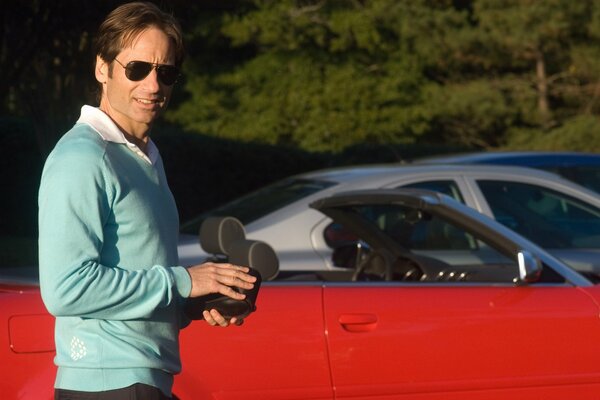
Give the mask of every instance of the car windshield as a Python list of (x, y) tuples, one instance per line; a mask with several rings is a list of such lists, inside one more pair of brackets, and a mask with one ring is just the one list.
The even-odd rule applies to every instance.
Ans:
[(267, 186), (221, 206), (204, 213), (181, 225), (181, 232), (187, 234), (197, 234), (201, 224), (208, 216), (232, 216), (238, 219), (245, 225), (250, 223), (272, 212), (308, 196), (335, 185), (335, 182), (319, 180), (293, 178), (289, 178)]
[[(489, 283), (514, 283), (519, 274), (516, 256), (507, 253), (481, 234), (461, 227), (443, 217), (398, 204), (349, 206), (346, 210), (365, 221), (370, 226), (392, 240), (382, 247), (383, 238), (368, 232), (362, 237), (355, 235), (353, 245), (347, 233), (333, 250), (332, 263), (337, 267), (354, 270), (353, 279), (358, 280), (392, 280), (426, 282), (447, 282), (451, 281)], [(548, 282), (561, 283), (565, 280), (547, 267), (541, 281)], [(345, 231), (350, 234), (354, 231), (332, 223), (328, 229), (334, 229), (336, 234)], [(381, 250), (393, 248), (402, 253), (393, 255)], [(366, 242), (370, 235), (372, 243)], [(392, 246), (392, 242), (399, 247)]]

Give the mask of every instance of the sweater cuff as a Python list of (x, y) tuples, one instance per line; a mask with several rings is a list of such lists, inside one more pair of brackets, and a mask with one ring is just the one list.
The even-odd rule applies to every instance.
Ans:
[(191, 278), (185, 267), (179, 266), (175, 266), (177, 267), (172, 267), (173, 277), (174, 275), (175, 285), (177, 290), (180, 296), (184, 298), (188, 298), (191, 292), (192, 285)]

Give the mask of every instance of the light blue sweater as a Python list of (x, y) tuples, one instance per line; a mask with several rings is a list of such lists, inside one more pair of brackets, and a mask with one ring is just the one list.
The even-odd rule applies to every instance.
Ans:
[(39, 190), (39, 245), (40, 279), (42, 298), (50, 313), (56, 316), (55, 342), (57, 352), (55, 362), (59, 367), (55, 386), (59, 388), (86, 391), (100, 391), (121, 388), (138, 382), (153, 385), (170, 395), (174, 375), (180, 371), (178, 333), (189, 322), (183, 315), (181, 306), (191, 290), (191, 280), (186, 270), (177, 264), (178, 215), (175, 203), (166, 181), (161, 158), (157, 156), (154, 165), (131, 150), (133, 146), (105, 139), (119, 130), (100, 110), (85, 106), (83, 111), (96, 126), (79, 122), (60, 140), (46, 161)]

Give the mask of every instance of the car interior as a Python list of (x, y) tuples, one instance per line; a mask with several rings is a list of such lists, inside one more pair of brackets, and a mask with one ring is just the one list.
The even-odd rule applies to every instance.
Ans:
[[(298, 271), (279, 270), (276, 254), (267, 243), (245, 240), (244, 228), (240, 221), (232, 217), (211, 217), (204, 222), (200, 231), (200, 243), (205, 251), (213, 254), (213, 260), (219, 262), (226, 261), (241, 265), (247, 265), (260, 270), (263, 280), (315, 282), (380, 282), (517, 284), (519, 273), (516, 257), (506, 256), (475, 235), (439, 217), (407, 207), (396, 205), (354, 206), (351, 212), (367, 223), (359, 229), (355, 226), (347, 226), (333, 221), (324, 231), (326, 243), (332, 248), (332, 263), (336, 268), (332, 270)], [(562, 277), (549, 268), (545, 268), (541, 278), (542, 282), (560, 283), (565, 281)]]

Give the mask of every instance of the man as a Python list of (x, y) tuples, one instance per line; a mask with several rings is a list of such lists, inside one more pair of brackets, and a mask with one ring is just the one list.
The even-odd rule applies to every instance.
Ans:
[[(178, 333), (189, 321), (182, 311), (186, 298), (219, 293), (238, 299), (245, 298), (231, 287), (251, 289), (255, 280), (244, 266), (208, 263), (185, 268), (177, 265), (178, 215), (174, 200), (167, 184), (160, 156), (149, 135), (153, 123), (167, 105), (183, 59), (182, 35), (178, 23), (151, 3), (129, 3), (116, 8), (101, 25), (97, 36), (95, 75), (100, 88), (100, 108), (84, 106), (76, 125), (62, 137), (46, 161), (39, 191), (39, 232), (40, 286), (45, 305), (56, 318), (55, 330), (57, 375), (55, 385), (55, 399), (170, 399), (174, 375), (180, 370)], [(215, 310), (203, 312), (204, 318), (210, 325), (227, 326), (241, 321), (228, 321)]]

